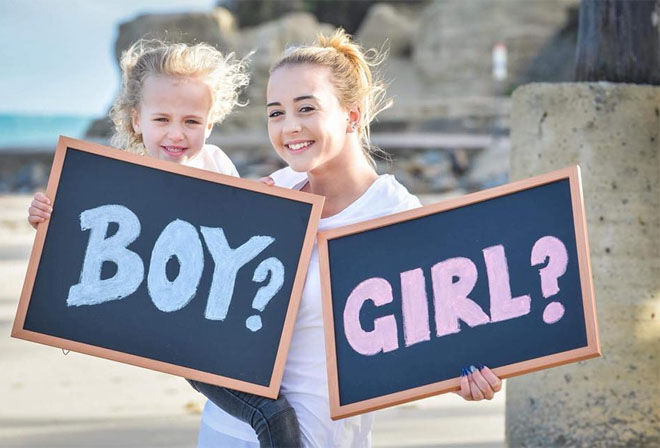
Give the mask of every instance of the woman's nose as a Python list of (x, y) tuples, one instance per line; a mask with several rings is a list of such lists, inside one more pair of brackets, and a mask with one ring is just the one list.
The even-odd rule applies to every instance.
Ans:
[(299, 120), (294, 117), (288, 118), (288, 116), (285, 120), (284, 128), (284, 132), (287, 133), (297, 133), (301, 131), (301, 125), (299, 121)]

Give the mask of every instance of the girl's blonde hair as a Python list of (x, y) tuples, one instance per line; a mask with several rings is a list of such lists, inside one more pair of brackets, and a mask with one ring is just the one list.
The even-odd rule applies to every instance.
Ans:
[(270, 73), (285, 65), (292, 64), (310, 64), (328, 67), (332, 75), (332, 81), (341, 105), (345, 107), (357, 103), (360, 111), (360, 117), (358, 131), (361, 145), (367, 159), (375, 166), (372, 154), (384, 155), (387, 159), (387, 154), (371, 144), (370, 137), (370, 124), (378, 114), (392, 105), (393, 101), (386, 98), (386, 86), (372, 68), (380, 64), (386, 56), (386, 52), (374, 49), (364, 50), (357, 44), (352, 41), (350, 35), (340, 28), (331, 36), (319, 35), (315, 45), (294, 48), (284, 54), (271, 68)]
[(214, 124), (222, 121), (236, 105), (240, 105), (238, 99), (240, 90), (248, 84), (249, 78), (245, 72), (244, 61), (234, 59), (233, 53), (226, 56), (212, 46), (203, 43), (192, 45), (181, 43), (168, 43), (156, 40), (142, 40), (138, 41), (122, 54), (120, 63), (122, 74), (122, 83), (121, 92), (111, 107), (110, 116), (115, 126), (115, 132), (111, 140), (113, 146), (138, 154), (147, 154), (141, 136), (135, 133), (132, 124), (132, 115), (139, 106), (145, 79), (152, 75), (164, 75), (176, 77), (200, 78), (211, 88), (212, 104), (209, 114), (209, 121)]

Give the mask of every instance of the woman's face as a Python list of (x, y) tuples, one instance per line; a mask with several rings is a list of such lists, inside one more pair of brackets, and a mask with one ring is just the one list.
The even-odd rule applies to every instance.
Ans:
[(340, 161), (342, 152), (346, 145), (348, 134), (352, 131), (348, 120), (356, 114), (342, 107), (331, 81), (331, 73), (329, 68), (310, 64), (285, 65), (275, 70), (270, 77), (267, 89), (267, 108), (269, 137), (274, 150), (297, 172), (308, 172), (326, 168)]

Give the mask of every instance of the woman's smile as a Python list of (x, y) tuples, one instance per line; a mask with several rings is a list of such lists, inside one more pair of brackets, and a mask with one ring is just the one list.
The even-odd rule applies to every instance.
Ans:
[(314, 141), (312, 140), (297, 140), (290, 142), (286, 143), (285, 146), (288, 150), (290, 152), (294, 154), (298, 154), (303, 152), (310, 148)]

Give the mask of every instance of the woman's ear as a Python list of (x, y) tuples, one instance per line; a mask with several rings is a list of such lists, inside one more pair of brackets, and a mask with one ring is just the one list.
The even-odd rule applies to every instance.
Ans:
[(139, 114), (138, 112), (134, 107), (131, 111), (131, 121), (133, 129), (136, 135), (140, 135), (141, 133), (141, 129), (140, 125)]
[(359, 108), (356, 104), (348, 109), (347, 128), (347, 133), (357, 132), (360, 126), (361, 113)]

